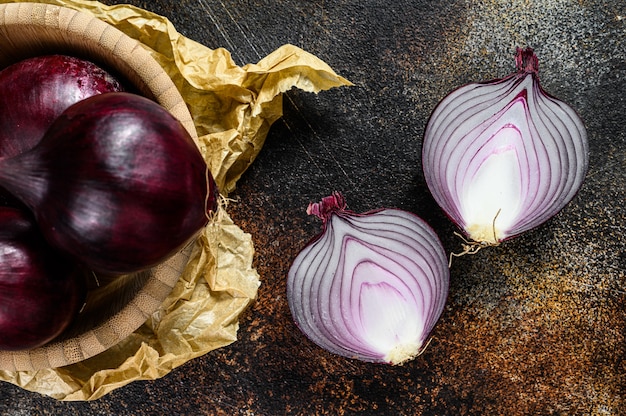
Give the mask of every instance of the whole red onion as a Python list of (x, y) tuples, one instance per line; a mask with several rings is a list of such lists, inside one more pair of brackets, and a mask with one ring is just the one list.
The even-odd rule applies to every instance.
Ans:
[(71, 322), (83, 303), (86, 295), (86, 285), (74, 262), (50, 247), (37, 228), (32, 218), (24, 212), (14, 208), (0, 207), (0, 350), (23, 350), (38, 347), (57, 337)]
[(188, 242), (207, 224), (209, 213), (217, 208), (217, 191), (215, 183), (197, 146), (182, 124), (160, 105), (146, 98), (133, 94), (120, 92), (96, 95), (76, 103), (62, 113), (36, 147), (15, 157), (0, 159), (0, 183), (30, 208), (47, 240), (54, 246), (78, 259), (92, 270), (113, 274), (131, 273), (151, 267), (167, 259)]
[(13, 156), (31, 148), (40, 140), (53, 122), (63, 111), (76, 102), (97, 94), (124, 90), (122, 86), (115, 77), (93, 62), (72, 56), (62, 55), (44, 55), (26, 59), (16, 63), (0, 71), (0, 156)]

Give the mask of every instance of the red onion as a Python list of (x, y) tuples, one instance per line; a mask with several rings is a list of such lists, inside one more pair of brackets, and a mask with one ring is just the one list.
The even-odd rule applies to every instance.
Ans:
[(466, 85), (452, 92), (437, 105), (428, 122), (425, 132), (423, 147), (423, 168), (427, 184), (436, 202), (473, 242), (483, 245), (496, 244), (540, 225), (559, 212), (576, 194), (583, 182), (588, 166), (588, 146), (586, 132), (582, 121), (572, 108), (544, 91), (539, 82), (537, 57), (531, 48), (518, 49), (516, 56), (517, 72), (502, 79)]
[(121, 91), (122, 87), (118, 80), (103, 69), (92, 62), (71, 56), (59, 55), (49, 55), (30, 58), (16, 63), (0, 71), (0, 156), (13, 156), (31, 148), (38, 142), (55, 119), (72, 104), (88, 97), (106, 92)]
[(86, 286), (74, 263), (58, 253), (47, 244), (31, 218), (23, 212), (13, 208), (0, 207), (0, 350), (24, 350), (38, 347), (57, 337), (71, 322), (83, 303), (86, 295)]
[(90, 97), (71, 106), (55, 121), (41, 141), (30, 150), (14, 157), (0, 159), (0, 184), (21, 200), (32, 210), (43, 233), (53, 246), (76, 257), (92, 270), (112, 274), (131, 273), (151, 267), (165, 260), (194, 237), (208, 221), (208, 213), (216, 210), (217, 189), (205, 162), (195, 143), (179, 121), (161, 106), (146, 98), (129, 93), (113, 92)]
[(444, 250), (436, 234), (426, 223), (414, 214), (396, 209), (384, 209), (358, 214), (348, 210), (342, 194), (336, 193), (315, 204), (311, 204), (307, 212), (321, 218), (324, 230), (308, 244), (296, 257), (288, 273), (287, 284), (287, 299), (296, 324), (305, 335), (322, 348), (338, 355), (370, 362), (398, 364), (414, 358), (425, 349), (428, 337), (442, 313), (447, 297), (449, 282), (449, 271)]

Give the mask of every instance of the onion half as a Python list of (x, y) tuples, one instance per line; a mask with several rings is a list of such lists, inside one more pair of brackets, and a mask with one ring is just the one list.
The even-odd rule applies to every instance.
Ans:
[(540, 225), (559, 212), (576, 194), (583, 182), (588, 166), (588, 149), (587, 136), (582, 120), (571, 107), (545, 92), (539, 83), (538, 60), (532, 48), (516, 49), (516, 72), (502, 79), (466, 85), (452, 92), (437, 105), (428, 122), (425, 132), (423, 146), (423, 168), (427, 184), (435, 200), (446, 213), (464, 232), (469, 239), (484, 245), (496, 244)]
[(429, 335), (442, 313), (448, 295), (449, 273), (445, 252), (436, 234), (422, 219), (411, 213), (396, 209), (383, 209), (360, 214), (349, 211), (341, 194), (335, 193), (318, 203), (310, 205), (307, 212), (323, 220), (323, 231), (308, 244), (296, 257), (288, 273), (287, 282), (287, 299), (296, 324), (304, 334), (319, 346), (337, 355), (369, 362), (399, 364), (417, 356), (425, 349)]

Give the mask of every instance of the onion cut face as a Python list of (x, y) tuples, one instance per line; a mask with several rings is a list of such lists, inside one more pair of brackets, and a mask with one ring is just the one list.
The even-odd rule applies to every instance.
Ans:
[(575, 195), (582, 185), (588, 166), (588, 149), (587, 136), (582, 120), (570, 106), (546, 93), (539, 83), (537, 58), (532, 48), (517, 49), (516, 57), (517, 72), (498, 80), (466, 85), (452, 92), (437, 105), (428, 122), (425, 132), (423, 146), (423, 168), (427, 184), (435, 200), (446, 213), (464, 232), (469, 239), (481, 244), (492, 245), (537, 227), (559, 212)]
[(429, 336), (444, 308), (449, 288), (449, 271), (444, 250), (436, 234), (423, 220), (411, 213), (396, 209), (383, 209), (360, 214), (347, 210), (344, 198), (337, 192), (316, 204), (311, 204), (307, 212), (323, 220), (323, 231), (297, 255), (288, 273), (287, 284), (287, 298), (295, 323), (306, 336), (319, 346), (335, 354), (368, 362), (399, 364), (414, 358), (424, 350)]

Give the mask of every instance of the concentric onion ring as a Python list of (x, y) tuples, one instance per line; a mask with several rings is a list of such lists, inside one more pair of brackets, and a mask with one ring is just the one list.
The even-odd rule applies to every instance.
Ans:
[(419, 355), (425, 348), (428, 337), (443, 311), (448, 292), (449, 274), (445, 252), (436, 234), (423, 220), (411, 213), (396, 209), (385, 209), (359, 214), (346, 210), (343, 197), (336, 193), (317, 204), (311, 204), (309, 211), (324, 220), (323, 232), (301, 251), (290, 268), (287, 281), (287, 296), (294, 320), (303, 333), (319, 346), (335, 354), (364, 361), (399, 364)]
[(425, 131), (423, 147), (423, 168), (427, 184), (436, 202), (470, 239), (478, 243), (495, 244), (538, 226), (559, 212), (576, 194), (583, 182), (588, 166), (588, 149), (587, 136), (582, 120), (570, 106), (546, 93), (539, 84), (537, 57), (531, 48), (517, 49), (517, 72), (499, 80), (466, 85), (452, 92), (439, 103), (431, 115)]

